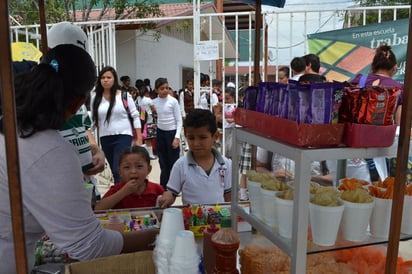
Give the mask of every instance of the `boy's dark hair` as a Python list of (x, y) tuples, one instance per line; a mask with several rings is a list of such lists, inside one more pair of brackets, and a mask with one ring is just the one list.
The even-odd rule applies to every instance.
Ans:
[(302, 57), (305, 59), (306, 65), (306, 66), (311, 65), (311, 68), (314, 72), (319, 73), (320, 67), (320, 60), (318, 56), (314, 54), (308, 54)]
[(135, 82), (135, 87), (139, 89), (140, 86), (144, 86), (145, 85), (143, 80), (141, 79), (137, 79)]
[(300, 76), (298, 81), (302, 83), (313, 83), (326, 82), (326, 77), (318, 74), (305, 74), (301, 76)]
[(279, 72), (282, 71), (286, 74), (284, 75), (288, 77), (290, 76), (290, 71), (289, 67), (284, 66), (284, 67), (279, 68)]
[(130, 77), (128, 76), (121, 76), (120, 79), (121, 82), (124, 82), (129, 80), (130, 82)]
[(231, 97), (236, 98), (236, 89), (232, 87), (228, 87), (225, 89), (225, 93), (228, 93)]
[(143, 158), (150, 166), (150, 157), (148, 152), (146, 149), (146, 148), (139, 146), (131, 146), (121, 151), (120, 155), (119, 156), (119, 166), (125, 156), (132, 154), (137, 154), (143, 157)]
[(189, 112), (184, 121), (184, 128), (190, 127), (195, 128), (207, 127), (209, 131), (213, 135), (216, 133), (217, 129), (216, 117), (215, 116), (210, 110), (202, 109), (194, 109), (193, 111)]
[(306, 62), (304, 58), (302, 57), (294, 57), (291, 62), (290, 65), (293, 71), (300, 73), (304, 72), (304, 71), (306, 67)]

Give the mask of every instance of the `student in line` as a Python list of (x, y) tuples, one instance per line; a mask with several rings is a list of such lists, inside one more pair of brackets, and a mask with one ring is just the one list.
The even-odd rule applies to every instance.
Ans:
[(213, 146), (218, 137), (216, 119), (213, 113), (208, 110), (200, 109), (195, 109), (187, 115), (184, 124), (184, 130), (190, 149), (188, 153), (177, 161), (173, 167), (170, 178), (167, 185), (167, 190), (159, 200), (159, 206), (163, 208), (171, 206), (174, 202), (177, 195), (181, 192), (183, 204), (212, 204), (225, 202), (229, 202), (231, 199), (232, 161), (228, 159), (220, 154)]

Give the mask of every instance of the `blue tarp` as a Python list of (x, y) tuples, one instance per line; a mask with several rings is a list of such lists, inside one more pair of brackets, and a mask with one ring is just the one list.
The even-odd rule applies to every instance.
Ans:
[[(285, 4), (286, 0), (261, 0), (261, 5), (273, 6), (276, 7), (283, 8)], [(255, 5), (256, 1), (248, 0), (241, 0), (237, 1), (240, 2), (248, 4)]]

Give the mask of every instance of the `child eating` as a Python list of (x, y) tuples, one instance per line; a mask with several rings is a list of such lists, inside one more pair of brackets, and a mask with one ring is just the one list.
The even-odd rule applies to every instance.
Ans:
[(123, 150), (119, 156), (119, 165), (118, 170), (121, 180), (121, 182), (112, 186), (100, 201), (96, 205), (95, 210), (114, 209), (148, 207), (155, 207), (158, 197), (163, 194), (163, 187), (159, 184), (148, 181), (147, 177), (153, 168), (150, 164), (150, 155), (144, 147), (137, 146), (133, 146)]

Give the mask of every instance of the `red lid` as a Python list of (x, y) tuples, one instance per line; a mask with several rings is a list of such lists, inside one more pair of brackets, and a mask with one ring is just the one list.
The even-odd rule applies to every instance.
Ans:
[(219, 228), (217, 225), (216, 227), (215, 220), (212, 220), (210, 224), (208, 225), (207, 230), (209, 232), (213, 233), (219, 230)]

